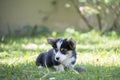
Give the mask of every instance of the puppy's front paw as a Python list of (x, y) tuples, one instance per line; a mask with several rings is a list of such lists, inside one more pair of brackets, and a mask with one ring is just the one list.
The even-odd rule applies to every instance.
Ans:
[(64, 71), (64, 66), (61, 64), (53, 67), (58, 71)]
[(44, 67), (42, 67), (42, 66), (38, 66), (39, 69)]
[(68, 69), (73, 70), (74, 69), (74, 65), (70, 64), (66, 65), (65, 65)]

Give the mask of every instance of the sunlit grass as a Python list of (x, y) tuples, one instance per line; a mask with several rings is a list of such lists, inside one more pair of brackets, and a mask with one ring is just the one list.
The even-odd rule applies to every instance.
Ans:
[[(101, 33), (99, 32), (93, 31), (85, 33), (83, 33), (73, 30), (71, 30), (69, 29), (65, 31), (65, 33), (60, 34), (56, 32), (54, 32), (50, 35), (48, 37), (72, 37), (76, 42), (77, 57), (77, 61), (75, 65), (75, 66), (80, 65), (86, 68), (86, 72), (81, 72), (80, 74), (76, 74), (76, 73), (72, 71), (66, 70), (66, 72), (58, 72), (53, 69), (54, 68), (48, 70), (50, 70), (49, 74), (45, 77), (44, 76), (43, 80), (49, 80), (50, 78), (54, 78), (57, 80), (120, 80), (120, 37), (114, 32), (109, 33), (109, 35), (101, 35)], [(35, 37), (27, 37), (13, 38), (15, 37), (7, 38), (6, 36), (2, 42), (0, 42), (0, 80), (38, 80), (42, 77), (47, 73), (47, 69), (46, 68), (40, 69), (37, 68), (35, 64), (35, 60), (39, 53), (42, 52), (46, 51), (52, 47), (47, 43), (46, 39), (47, 37), (39, 36)]]
[(120, 61), (119, 63), (120, 59), (120, 54), (109, 54), (101, 53), (95, 54), (97, 53), (93, 54), (88, 53), (84, 54), (78, 55), (78, 58), (77, 63), (80, 64), (88, 64), (92, 65), (105, 66), (120, 66)]

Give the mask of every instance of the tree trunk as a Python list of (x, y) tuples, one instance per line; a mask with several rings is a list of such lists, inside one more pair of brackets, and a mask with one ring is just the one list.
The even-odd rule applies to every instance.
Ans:
[(100, 14), (96, 14), (97, 17), (99, 30), (102, 30), (102, 27)]
[(78, 4), (75, 4), (74, 0), (70, 0), (78, 13), (79, 13), (79, 15), (83, 20), (85, 22), (89, 29), (93, 29), (93, 28), (90, 24), (89, 22), (79, 9), (77, 5)]

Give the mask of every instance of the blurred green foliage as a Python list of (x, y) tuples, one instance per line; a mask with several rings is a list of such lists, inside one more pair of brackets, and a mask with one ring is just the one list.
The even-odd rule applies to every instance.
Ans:
[[(68, 0), (65, 5), (67, 5), (64, 7), (69, 7), (67, 6), (68, 4), (70, 9), (71, 6), (74, 6), (76, 10), (80, 16), (86, 24), (87, 25), (89, 29), (96, 27), (97, 26), (91, 25), (89, 20), (87, 20), (87, 16), (93, 15), (96, 16), (98, 24), (98, 26), (99, 30), (103, 30), (103, 28), (104, 26), (109, 24), (110, 23), (106, 20), (104, 19), (113, 19), (112, 24), (106, 27), (108, 28), (106, 30), (108, 31), (113, 30), (117, 29), (115, 30), (119, 29), (120, 23), (119, 25), (120, 15), (120, 0)], [(113, 16), (109, 16), (109, 17), (105, 15), (111, 15)], [(70, 2), (72, 3), (69, 3)]]

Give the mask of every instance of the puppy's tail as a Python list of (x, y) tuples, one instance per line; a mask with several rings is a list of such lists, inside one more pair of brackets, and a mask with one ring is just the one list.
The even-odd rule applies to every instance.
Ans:
[(85, 68), (81, 66), (80, 67), (79, 65), (74, 68), (77, 72), (86, 72)]

